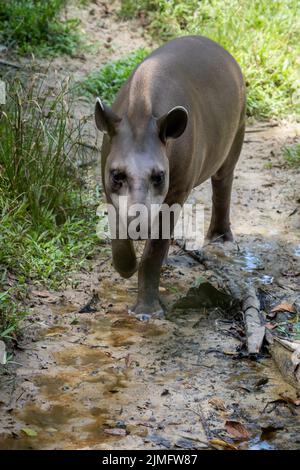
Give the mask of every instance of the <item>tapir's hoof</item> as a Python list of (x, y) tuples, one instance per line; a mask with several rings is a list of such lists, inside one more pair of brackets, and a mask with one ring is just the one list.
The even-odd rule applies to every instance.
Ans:
[(152, 305), (140, 302), (139, 302), (134, 306), (128, 309), (129, 314), (134, 316), (141, 321), (150, 321), (151, 319), (155, 319), (159, 318), (160, 319), (164, 318), (165, 313), (160, 304), (159, 301), (155, 302), (150, 304)]
[(209, 231), (207, 234), (206, 238), (205, 243), (214, 243), (221, 242), (219, 243), (229, 242), (233, 242), (234, 240), (234, 238), (231, 230), (229, 228), (228, 230), (223, 233), (222, 233), (215, 231)]
[(126, 279), (130, 278), (137, 271), (138, 267), (138, 263), (136, 263), (133, 267), (127, 270), (123, 270), (118, 266), (115, 263), (114, 266), (115, 268), (120, 275), (122, 277)]

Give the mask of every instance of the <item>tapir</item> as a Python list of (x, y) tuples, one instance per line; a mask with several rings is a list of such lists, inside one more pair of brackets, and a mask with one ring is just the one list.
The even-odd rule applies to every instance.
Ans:
[[(211, 177), (212, 187), (212, 214), (207, 236), (208, 240), (230, 241), (233, 237), (230, 225), (230, 202), (234, 170), (242, 148), (245, 125), (245, 86), (240, 67), (230, 53), (215, 42), (203, 36), (186, 36), (171, 40), (154, 51), (139, 64), (121, 88), (111, 108), (97, 97), (95, 108), (95, 119), (97, 128), (104, 133), (101, 154), (101, 166), (104, 191), (108, 203), (117, 206), (118, 196), (126, 195), (130, 205), (136, 203), (148, 205), (150, 200), (170, 204), (184, 204), (192, 189)], [(163, 311), (159, 298), (159, 284), (161, 267), (169, 247), (170, 239), (147, 239), (139, 264), (136, 257), (132, 239), (112, 239), (112, 253), (114, 268), (126, 279), (138, 270), (138, 294), (136, 303), (130, 311), (141, 319), (160, 316)]]

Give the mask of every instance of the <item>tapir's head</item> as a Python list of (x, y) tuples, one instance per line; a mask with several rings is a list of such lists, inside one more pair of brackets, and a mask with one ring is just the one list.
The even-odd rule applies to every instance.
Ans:
[(179, 106), (173, 108), (161, 117), (150, 116), (146, 119), (137, 112), (136, 116), (130, 118), (126, 115), (122, 117), (117, 116), (110, 107), (97, 98), (95, 109), (95, 118), (98, 129), (107, 134), (109, 139), (109, 148), (105, 166), (104, 180), (106, 193), (117, 210), (119, 208), (120, 196), (127, 196), (128, 220), (134, 214), (130, 213), (130, 207), (137, 204), (142, 205), (149, 210), (152, 204), (162, 204), (169, 190), (169, 162), (166, 150), (168, 141), (179, 137), (184, 131), (187, 124), (188, 114), (186, 108)]

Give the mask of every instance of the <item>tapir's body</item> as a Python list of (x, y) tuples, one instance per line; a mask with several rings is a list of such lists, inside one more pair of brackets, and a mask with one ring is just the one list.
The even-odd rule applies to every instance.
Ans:
[[(96, 121), (99, 128), (107, 131), (102, 148), (102, 168), (103, 182), (108, 202), (114, 203), (114, 193), (125, 191), (132, 203), (152, 200), (159, 192), (165, 203), (183, 204), (192, 189), (211, 177), (213, 186), (213, 209), (208, 238), (230, 240), (231, 236), (229, 216), (230, 198), (234, 167), (239, 156), (243, 141), (245, 117), (245, 88), (240, 68), (230, 54), (212, 40), (198, 36), (190, 36), (176, 39), (162, 46), (146, 58), (135, 70), (121, 89), (111, 110), (106, 105), (96, 106)], [(158, 292), (159, 276), (162, 261), (168, 249), (168, 242), (164, 240), (148, 240), (139, 269), (139, 289), (138, 302), (134, 309), (137, 314), (151, 314), (159, 310)], [(123, 276), (128, 277), (136, 270), (137, 266), (131, 240), (112, 240), (114, 265)], [(163, 183), (156, 175), (163, 174)], [(117, 176), (109, 176), (118, 170)], [(156, 182), (153, 188), (151, 181)]]

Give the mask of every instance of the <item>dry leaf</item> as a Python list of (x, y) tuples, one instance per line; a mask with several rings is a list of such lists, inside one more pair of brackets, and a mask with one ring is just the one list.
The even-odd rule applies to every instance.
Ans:
[(56, 303), (59, 299), (60, 298), (56, 295), (48, 291), (44, 291), (32, 290), (31, 292), (34, 296), (46, 299), (50, 303)]
[(24, 428), (22, 428), (21, 431), (29, 437), (35, 437), (37, 436), (37, 432), (34, 430), (28, 427)]
[(285, 311), (292, 313), (295, 313), (295, 309), (294, 305), (287, 303), (282, 303), (278, 305), (271, 310), (272, 313), (280, 312)]
[(226, 406), (223, 400), (219, 398), (215, 397), (215, 398), (210, 399), (209, 402), (215, 409), (223, 411), (226, 411)]
[(219, 448), (219, 447), (230, 450), (238, 450), (238, 448), (234, 445), (223, 440), (219, 439), (213, 439), (208, 442), (214, 447)]
[(235, 437), (239, 439), (249, 439), (250, 435), (248, 431), (244, 425), (238, 421), (228, 420), (225, 424), (225, 428), (227, 432), (228, 433)]
[(44, 291), (32, 290), (32, 294), (38, 297), (45, 298), (49, 297), (50, 294), (49, 291)]
[(131, 366), (132, 360), (130, 354), (128, 353), (125, 358), (125, 367), (128, 368)]
[(288, 403), (292, 404), (296, 406), (300, 406), (300, 398), (293, 398), (289, 396), (282, 393), (283, 394), (279, 394), (280, 397), (287, 403)]
[(125, 436), (126, 434), (126, 430), (122, 428), (108, 428), (103, 430), (107, 434), (119, 436)]

